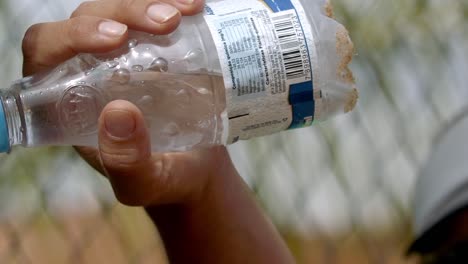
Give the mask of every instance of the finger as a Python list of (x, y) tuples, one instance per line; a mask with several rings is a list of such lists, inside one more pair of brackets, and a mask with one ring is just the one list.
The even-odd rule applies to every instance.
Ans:
[(164, 2), (172, 5), (178, 9), (181, 13), (182, 15), (186, 15), (186, 16), (190, 15), (194, 15), (202, 11), (206, 2), (203, 0), (161, 0), (161, 2)]
[(78, 17), (84, 15), (89, 15), (111, 19), (123, 23), (136, 30), (157, 34), (166, 34), (175, 30), (180, 22), (181, 14), (177, 8), (169, 4), (160, 1), (148, 0), (131, 0), (103, 1), (94, 1), (84, 2), (72, 13), (72, 17)]
[[(149, 134), (144, 122), (144, 118), (138, 108), (127, 101), (118, 100), (110, 103), (104, 108), (99, 121), (99, 144), (100, 158), (105, 172), (111, 183), (118, 200), (125, 204), (143, 206), (171, 203), (180, 203), (187, 202), (191, 199), (197, 199), (197, 194), (202, 194), (208, 175), (208, 171), (217, 166), (214, 160), (207, 159), (201, 152), (152, 154)], [(213, 152), (213, 157), (220, 156)]]
[(114, 21), (96, 17), (87, 16), (83, 16), (59, 22), (37, 24), (29, 28), (25, 35), (22, 46), (25, 62), (23, 75), (28, 75), (39, 70), (53, 66), (80, 53), (94, 53), (112, 50), (123, 44), (127, 37), (127, 26)]
[(126, 101), (119, 100), (109, 103), (103, 110), (99, 122), (99, 149), (101, 161), (106, 174), (112, 185), (115, 193), (118, 200), (125, 204), (133, 205), (136, 201), (145, 203), (152, 199), (152, 194), (148, 194), (145, 190), (152, 185), (153, 180), (150, 174), (153, 169), (150, 146), (150, 139), (141, 113), (137, 107)]
[(108, 104), (104, 109), (101, 115), (99, 127), (99, 147), (100, 157), (105, 173), (110, 181), (117, 199), (124, 204), (134, 206), (143, 206), (174, 202), (179, 199), (181, 191), (172, 180), (176, 178), (172, 175), (173, 160), (169, 154), (152, 155), (151, 150), (150, 137), (146, 127), (142, 114), (137, 107), (126, 101), (118, 100)]

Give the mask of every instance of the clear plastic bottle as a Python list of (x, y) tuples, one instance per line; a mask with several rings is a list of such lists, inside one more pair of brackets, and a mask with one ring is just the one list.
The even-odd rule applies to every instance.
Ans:
[[(160, 36), (139, 32), (130, 32), (127, 45), (107, 54), (81, 54), (65, 62), (52, 70), (18, 80), (10, 88), (1, 90), (0, 125), (0, 151), (7, 152), (12, 145), (22, 145), (28, 147), (46, 145), (66, 145), (97, 146), (97, 121), (101, 111), (108, 102), (117, 99), (126, 99), (140, 108), (144, 115), (151, 133), (152, 149), (159, 152), (174, 151), (182, 151), (226, 143), (229, 123), (228, 118), (225, 85), (216, 46), (209, 28), (202, 14), (191, 17), (184, 17), (179, 28), (170, 35)], [(355, 103), (354, 84), (349, 78), (348, 61), (344, 67), (340, 68), (344, 57), (353, 55), (339, 53), (338, 31), (345, 29), (325, 14), (326, 1), (300, 0), (313, 30), (318, 66), (313, 67), (314, 87), (323, 94), (315, 105), (316, 120), (321, 120), (339, 112), (348, 112), (347, 105)], [(344, 44), (351, 45), (346, 32)]]

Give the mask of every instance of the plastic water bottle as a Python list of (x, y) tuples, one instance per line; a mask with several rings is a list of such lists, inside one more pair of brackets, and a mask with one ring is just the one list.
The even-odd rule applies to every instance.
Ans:
[(160, 152), (189, 150), (195, 148), (224, 144), (294, 128), (308, 126), (315, 120), (322, 120), (337, 113), (349, 112), (354, 106), (357, 96), (351, 72), (347, 68), (352, 56), (352, 44), (344, 27), (331, 18), (325, 0), (266, 0), (262, 3), (248, 0), (207, 1), (204, 14), (183, 18), (180, 27), (173, 33), (162, 36), (130, 31), (128, 43), (116, 50), (105, 54), (81, 54), (48, 71), (16, 81), (10, 88), (1, 90), (0, 125), (0, 152), (8, 152), (13, 144), (29, 147), (47, 145), (64, 145), (97, 146), (97, 122), (101, 111), (108, 102), (117, 99), (126, 99), (141, 108), (151, 133), (152, 149)]

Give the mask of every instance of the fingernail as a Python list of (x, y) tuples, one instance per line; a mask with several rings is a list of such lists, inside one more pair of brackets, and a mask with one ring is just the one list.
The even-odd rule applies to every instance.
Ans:
[(159, 4), (154, 4), (150, 6), (147, 10), (147, 16), (152, 20), (158, 23), (164, 23), (166, 22), (175, 16), (179, 13), (177, 9), (170, 5), (157, 3)]
[(104, 120), (105, 128), (108, 134), (113, 137), (117, 139), (128, 139), (134, 132), (136, 128), (136, 123), (132, 113), (127, 111), (117, 110), (113, 110), (105, 113)]
[(178, 3), (189, 5), (194, 3), (194, 0), (177, 0), (177, 2), (180, 2)]
[(123, 24), (117, 22), (111, 21), (104, 21), (99, 24), (98, 28), (99, 32), (109, 37), (119, 37), (123, 35), (127, 30), (127, 26)]

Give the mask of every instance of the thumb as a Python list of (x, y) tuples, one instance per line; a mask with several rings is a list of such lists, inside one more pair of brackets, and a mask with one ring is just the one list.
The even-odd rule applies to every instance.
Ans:
[(226, 164), (231, 164), (229, 157), (225, 148), (217, 148), (181, 153), (151, 153), (150, 137), (142, 114), (136, 106), (126, 101), (119, 100), (109, 103), (103, 110), (99, 122), (99, 155), (104, 172), (110, 181), (117, 199), (123, 204), (135, 206), (145, 206), (172, 203), (188, 203), (201, 198), (210, 179), (212, 179), (218, 171), (222, 171)]
[(142, 205), (142, 203), (149, 203), (153, 200), (155, 191), (153, 188), (155, 183), (154, 170), (154, 165), (151, 154), (150, 136), (145, 125), (143, 115), (137, 107), (129, 102), (121, 100), (110, 102), (103, 110), (99, 122), (99, 152), (104, 171), (111, 183), (117, 198), (120, 202), (130, 205)]

